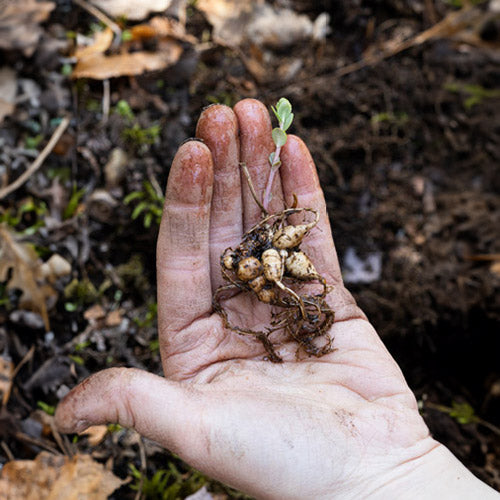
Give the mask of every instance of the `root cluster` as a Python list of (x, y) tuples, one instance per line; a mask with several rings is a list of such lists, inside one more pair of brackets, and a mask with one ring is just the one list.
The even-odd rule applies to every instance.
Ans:
[[(265, 214), (260, 222), (250, 229), (244, 236), (238, 248), (227, 248), (221, 256), (221, 270), (227, 285), (222, 286), (214, 293), (213, 306), (223, 319), (225, 327), (240, 334), (253, 335), (262, 342), (268, 354), (268, 360), (275, 362), (282, 362), (270, 338), (271, 334), (279, 330), (285, 332), (287, 338), (298, 343), (297, 357), (301, 349), (309, 355), (320, 357), (332, 351), (332, 340), (328, 333), (334, 319), (334, 312), (324, 299), (330, 290), (325, 280), (316, 270), (308, 256), (300, 249), (300, 245), (305, 236), (316, 226), (319, 216), (315, 210), (308, 208), (290, 208), (274, 214)], [(254, 294), (259, 301), (272, 307), (272, 319), (265, 331), (255, 331), (230, 324), (228, 316), (220, 301), (225, 294), (235, 290)], [(293, 289), (297, 284), (317, 281), (322, 286), (318, 294), (302, 293)], [(313, 222), (296, 225), (289, 224), (288, 219), (292, 214), (314, 214)]]

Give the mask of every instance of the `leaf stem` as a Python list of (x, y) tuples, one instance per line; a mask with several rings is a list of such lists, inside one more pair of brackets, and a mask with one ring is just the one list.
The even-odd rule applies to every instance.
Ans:
[[(263, 196), (263, 200), (262, 204), (265, 210), (268, 211), (269, 204), (271, 200), (271, 192), (274, 179), (276, 173), (281, 165), (280, 154), (282, 146), (276, 146), (270, 171), (265, 190)], [(283, 129), (283, 124), (284, 123), (280, 122), (280, 129), (284, 130)]]

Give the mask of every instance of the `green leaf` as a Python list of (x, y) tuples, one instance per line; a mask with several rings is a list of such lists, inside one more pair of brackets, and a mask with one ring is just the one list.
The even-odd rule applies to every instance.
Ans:
[(274, 142), (277, 147), (281, 147), (284, 146), (287, 140), (287, 136), (286, 132), (285, 132), (279, 128), (274, 128), (272, 131), (272, 137)]
[(139, 191), (134, 191), (126, 196), (124, 199), (124, 204), (128, 204), (132, 201), (136, 199), (142, 198), (144, 197), (144, 193)]
[(282, 126), (284, 131), (288, 130), (288, 129), (291, 125), (293, 121), (294, 115), (295, 114), (291, 113), (287, 115), (287, 116), (284, 120)]
[(55, 413), (55, 406), (50, 405), (42, 401), (37, 401), (37, 404), (38, 408), (42, 409), (43, 411), (49, 415), (54, 415)]
[(150, 228), (152, 220), (153, 213), (149, 212), (145, 215), (144, 220), (144, 226), (146, 229)]
[(281, 98), (278, 102), (276, 106), (276, 108), (277, 112), (280, 117), (284, 117), (292, 113), (292, 107), (290, 102), (285, 98)]
[(147, 202), (143, 201), (136, 206), (132, 213), (131, 217), (134, 221), (147, 207)]

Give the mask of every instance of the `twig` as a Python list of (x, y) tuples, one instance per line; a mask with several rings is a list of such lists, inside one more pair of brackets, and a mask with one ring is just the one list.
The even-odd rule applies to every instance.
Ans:
[(103, 115), (102, 120), (103, 123), (107, 123), (109, 117), (110, 107), (110, 84), (109, 79), (105, 79), (104, 81), (103, 79), (103, 90), (102, 107), (102, 111)]
[(147, 471), (147, 460), (145, 448), (142, 436), (138, 436), (138, 440), (139, 450), (141, 465), (141, 473), (139, 486), (134, 500), (140, 500), (142, 497), (143, 491), (142, 493), (143, 488), (144, 476)]
[(8, 446), (3, 440), (0, 444), (6, 455), (9, 461), (11, 461), (15, 460), (15, 458)]
[(2, 405), (4, 408), (7, 404), (10, 397), (14, 379), (19, 371), (25, 363), (31, 360), (35, 351), (35, 347), (36, 346), (32, 345), (28, 352), (25, 355), (19, 363), (15, 368), (9, 378), (9, 386), (7, 390), (4, 394), (2, 400)]
[(449, 13), (448, 15), (431, 27), (406, 40), (395, 42), (387, 43), (380, 50), (371, 52), (365, 55), (363, 59), (341, 67), (330, 73), (312, 77), (308, 77), (273, 91), (271, 94), (283, 93), (286, 90), (291, 91), (305, 84), (313, 84), (317, 85), (328, 84), (340, 79), (345, 76), (358, 71), (367, 67), (372, 67), (389, 58), (399, 53), (408, 49), (422, 44), (432, 39), (445, 38), (451, 38), (459, 33), (469, 26), (477, 23), (486, 17), (482, 12), (470, 5), (466, 5), (458, 11)]
[(116, 44), (121, 41), (122, 30), (117, 24), (101, 11), (94, 6), (89, 3), (85, 0), (73, 0), (74, 4), (75, 3), (95, 17), (100, 21), (111, 29), (114, 33), (116, 37), (114, 43)]
[(68, 126), (70, 122), (70, 117), (64, 117), (59, 125), (54, 132), (46, 146), (25, 172), (18, 177), (14, 182), (0, 190), (0, 199), (2, 199), (17, 189), (28, 180), (28, 178), (36, 172), (41, 166), (47, 157), (53, 149)]
[(247, 180), (247, 182), (253, 198), (256, 203), (259, 207), (264, 215), (268, 217), (269, 213), (263, 205), (258, 198), (257, 194), (254, 187), (251, 179), (250, 174), (246, 165), (243, 161), (242, 163), (241, 161), (240, 166), (242, 169)]

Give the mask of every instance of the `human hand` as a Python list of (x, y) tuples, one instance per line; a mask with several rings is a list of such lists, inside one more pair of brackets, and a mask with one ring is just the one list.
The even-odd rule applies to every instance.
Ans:
[[(282, 151), (280, 174), (274, 184), (270, 212), (279, 210), (296, 195), (299, 207), (309, 207), (319, 211), (321, 221), (301, 245), (319, 271), (334, 288), (327, 298), (336, 316), (331, 332), (336, 350), (320, 358), (296, 357), (296, 344), (283, 338), (278, 350), (284, 362), (279, 364), (266, 361), (264, 347), (256, 339), (224, 329), (220, 316), (212, 312), (212, 294), (222, 282), (219, 259), (225, 247), (237, 247), (244, 232), (260, 219), (260, 212), (239, 169), (239, 161), (246, 162), (257, 191), (261, 193), (267, 178), (269, 153), (273, 150), (270, 119), (265, 107), (255, 100), (243, 100), (232, 109), (217, 105), (204, 110), (198, 123), (197, 134), (204, 142), (190, 141), (181, 146), (171, 167), (157, 249), (159, 341), (165, 378), (132, 369), (112, 369), (97, 373), (72, 390), (57, 408), (56, 421), (61, 431), (78, 432), (91, 425), (115, 421), (163, 444), (200, 471), (260, 498), (398, 498), (443, 496), (438, 486), (445, 480), (453, 498), (471, 498), (467, 492), (485, 488), (482, 494), (493, 492), (476, 479), (441, 445), (432, 439), (401, 372), (375, 332), (344, 287), (316, 170), (307, 148), (300, 139), (291, 135)], [(261, 329), (269, 322), (269, 308), (245, 292), (224, 301), (224, 308), (250, 328)]]

